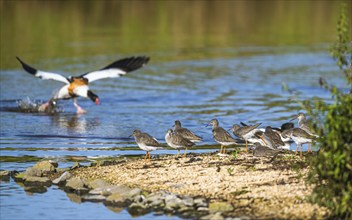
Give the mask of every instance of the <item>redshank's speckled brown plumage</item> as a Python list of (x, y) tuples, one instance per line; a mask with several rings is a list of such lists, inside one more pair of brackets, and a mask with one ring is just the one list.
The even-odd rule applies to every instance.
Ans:
[(131, 136), (134, 136), (136, 142), (140, 149), (146, 151), (145, 161), (148, 156), (149, 158), (150, 161), (150, 151), (156, 150), (160, 148), (161, 148), (159, 142), (153, 137), (146, 133), (139, 131), (141, 130), (136, 129)]
[(181, 126), (181, 122), (178, 120), (176, 120), (174, 126), (174, 133), (176, 133), (189, 140), (194, 143), (203, 141), (202, 140), (202, 138), (186, 128), (185, 128)]
[(219, 126), (219, 123), (217, 119), (212, 119), (208, 125), (212, 125), (212, 131), (214, 140), (221, 145), (220, 153), (222, 154), (226, 153), (226, 146), (233, 145), (237, 144), (236, 140), (229, 134), (226, 130)]
[(236, 124), (232, 126), (231, 130), (233, 131), (234, 135), (235, 135), (240, 138), (244, 140), (245, 140), (246, 144), (246, 151), (248, 154), (248, 139), (252, 138), (257, 131), (257, 126), (258, 128), (261, 124), (262, 123), (258, 123), (254, 125), (248, 125), (241, 127), (241, 126)]
[(172, 129), (168, 129), (166, 134), (165, 136), (165, 140), (168, 145), (173, 148), (178, 150), (178, 154), (180, 153), (180, 149), (185, 149), (184, 157), (186, 154), (187, 149), (195, 145), (194, 143), (178, 134), (172, 131)]

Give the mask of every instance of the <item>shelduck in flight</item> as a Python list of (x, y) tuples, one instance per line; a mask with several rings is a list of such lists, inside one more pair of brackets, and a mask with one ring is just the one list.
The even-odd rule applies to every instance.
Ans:
[(77, 104), (77, 97), (89, 98), (98, 105), (100, 103), (99, 98), (96, 94), (91, 91), (89, 87), (89, 83), (98, 80), (106, 78), (115, 78), (140, 68), (148, 62), (150, 58), (143, 56), (139, 56), (137, 57), (132, 57), (126, 58), (116, 61), (109, 65), (99, 70), (90, 72), (84, 74), (79, 76), (75, 76), (65, 77), (59, 74), (55, 73), (45, 72), (34, 68), (23, 62), (20, 58), (16, 57), (22, 65), (23, 69), (34, 76), (45, 80), (48, 79), (59, 81), (65, 83), (66, 85), (62, 87), (54, 93), (52, 98), (47, 102), (43, 104), (39, 107), (39, 111), (43, 112), (47, 110), (51, 102), (61, 99), (73, 99), (73, 103), (77, 110), (78, 115), (87, 112)]

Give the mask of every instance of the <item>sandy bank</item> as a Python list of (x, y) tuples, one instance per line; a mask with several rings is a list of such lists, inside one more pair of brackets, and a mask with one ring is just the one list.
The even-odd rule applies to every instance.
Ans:
[(162, 156), (146, 163), (141, 159), (128, 160), (115, 165), (77, 168), (73, 171), (73, 175), (89, 180), (96, 179), (102, 179), (114, 184), (122, 184), (132, 187), (137, 187), (150, 192), (155, 192), (163, 190), (181, 195), (198, 196), (204, 197), (212, 201), (225, 201), (233, 205), (234, 209), (228, 216), (245, 216), (265, 218), (289, 218), (293, 219), (324, 218), (328, 213), (326, 209), (309, 203), (305, 198), (311, 193), (311, 188), (305, 184), (304, 179), (308, 170), (307, 160), (311, 155), (302, 160), (290, 153), (280, 154), (276, 157), (256, 157), (240, 152), (236, 156), (220, 157), (215, 154), (190, 154), (186, 157)]

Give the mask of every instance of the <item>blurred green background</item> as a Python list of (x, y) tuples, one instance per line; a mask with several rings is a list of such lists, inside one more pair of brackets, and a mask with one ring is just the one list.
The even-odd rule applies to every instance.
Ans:
[[(0, 6), (1, 12), (1, 69), (9, 69), (18, 67), (18, 62), (13, 58), (17, 55), (33, 63), (42, 59), (59, 58), (68, 58), (119, 54), (124, 55), (147, 54), (156, 56), (158, 60), (183, 59), (207, 56), (201, 50), (205, 48), (222, 48), (244, 46), (313, 45), (335, 41), (336, 25), (340, 3), (346, 2), (351, 9), (351, 1), (331, 1), (327, 0), (298, 1), (182, 1), (20, 1), (1, 0)], [(173, 57), (162, 55), (165, 51), (178, 53)], [(216, 57), (222, 54), (211, 54)]]

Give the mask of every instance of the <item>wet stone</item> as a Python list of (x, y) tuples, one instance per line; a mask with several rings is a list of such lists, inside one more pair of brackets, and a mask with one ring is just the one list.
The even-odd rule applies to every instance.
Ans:
[(70, 170), (71, 168), (71, 170), (76, 169), (81, 167), (81, 164), (78, 162), (76, 162), (71, 166)]
[(82, 196), (82, 201), (97, 202), (102, 202), (106, 200), (106, 197), (101, 195), (93, 195), (87, 194)]
[(209, 212), (209, 208), (205, 207), (198, 207), (197, 210), (199, 212)]
[(172, 209), (178, 209), (182, 206), (185, 206), (183, 200), (182, 200), (176, 196), (174, 195), (170, 195), (165, 198), (165, 208), (169, 208), (170, 207)]
[(25, 188), (24, 186), (24, 190), (27, 192), (34, 193), (43, 193), (47, 192), (47, 187), (41, 186), (27, 186)]
[(133, 197), (141, 194), (142, 192), (142, 190), (138, 188), (134, 188), (130, 190), (125, 192), (126, 193), (123, 193), (124, 196), (128, 198), (132, 198)]
[(40, 169), (37, 169), (33, 167), (30, 167), (26, 169), (25, 174), (27, 176), (31, 176), (40, 177), (44, 174), (43, 173)]
[(74, 189), (84, 188), (84, 183), (82, 179), (78, 177), (74, 177), (70, 179), (69, 179), (66, 184), (66, 187), (70, 188), (76, 190)]
[(9, 181), (10, 180), (10, 176), (11, 172), (10, 171), (2, 170), (4, 171), (0, 171), (1, 182), (2, 181)]
[(209, 204), (209, 211), (212, 212), (226, 212), (233, 211), (234, 208), (233, 207), (230, 203), (224, 202), (213, 202)]
[(70, 178), (66, 183), (65, 188), (66, 191), (72, 191), (77, 194), (82, 195), (86, 193), (88, 193), (89, 189), (85, 188), (85, 186), (83, 180), (77, 177), (72, 177), (74, 178)]
[(61, 173), (63, 173), (70, 170), (70, 168), (56, 168), (56, 172)]
[(27, 176), (24, 182), (24, 185), (27, 186), (44, 186), (48, 187), (51, 186), (51, 180), (49, 178), (45, 177), (39, 177), (29, 176), (28, 178)]
[(160, 208), (165, 206), (165, 204), (163, 200), (161, 199), (159, 200), (155, 200), (149, 204), (150, 206), (156, 209)]
[(129, 213), (133, 216), (139, 216), (144, 215), (150, 212), (150, 210), (145, 204), (141, 203), (133, 203), (129, 205), (127, 210), (128, 210)]
[(203, 198), (196, 198), (195, 200), (194, 198), (194, 203), (196, 206), (197, 207), (208, 207), (208, 205), (205, 199)]
[(24, 172), (20, 173), (18, 173), (14, 175), (13, 180), (14, 178), (15, 182), (24, 182), (26, 177), (26, 176)]
[(194, 199), (192, 197), (186, 196), (188, 197), (184, 197), (183, 200), (184, 205), (189, 206), (187, 207), (192, 207), (194, 204)]
[(104, 180), (100, 179), (95, 179), (97, 180), (93, 180), (89, 182), (87, 183), (89, 184), (87, 184), (89, 188), (93, 188), (92, 189), (105, 187), (110, 185), (109, 183)]
[(83, 195), (88, 193), (89, 191), (89, 189), (85, 188), (80, 188), (75, 190), (74, 189), (74, 193), (78, 195)]
[(58, 178), (54, 180), (53, 179), (53, 184), (60, 185), (65, 185), (66, 181), (72, 177), (71, 173), (70, 173), (67, 171), (65, 172)]
[(112, 186), (104, 187), (103, 192), (102, 190), (102, 195), (106, 195), (105, 196), (117, 193), (121, 195), (125, 195), (127, 192), (131, 190), (132, 189), (124, 185), (114, 185)]
[(58, 163), (54, 161), (49, 160), (49, 163), (55, 167), (53, 168), (57, 168), (58, 167)]
[(89, 194), (95, 195), (99, 195), (108, 196), (112, 194), (110, 193), (105, 193), (104, 195), (104, 190), (105, 192), (108, 187), (99, 187), (94, 189), (93, 189), (89, 191)]
[(134, 202), (141, 203), (145, 201), (145, 196), (141, 195), (137, 195), (133, 197), (132, 201)]
[(191, 207), (184, 206), (179, 209), (177, 211), (180, 213), (192, 212), (195, 210)]
[[(31, 168), (33, 169), (27, 169), (26, 174), (32, 176), (42, 176), (49, 173), (55, 172), (55, 169), (57, 167), (57, 163), (52, 164), (52, 162), (48, 161), (42, 161), (37, 163)], [(56, 167), (55, 166), (56, 164)]]
[(203, 220), (224, 220), (224, 218), (221, 213), (222, 212), (215, 212), (217, 213), (207, 215), (202, 217), (202, 218), (199, 219)]
[(163, 198), (164, 199), (161, 193), (159, 192), (157, 193), (153, 193), (149, 194), (146, 198), (146, 202), (150, 203), (159, 202), (159, 201), (163, 202)]
[(106, 204), (115, 206), (122, 207), (126, 205), (126, 201), (124, 196), (123, 196), (119, 193), (115, 193), (113, 194), (112, 194), (106, 198), (106, 202), (105, 202)]

